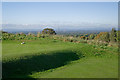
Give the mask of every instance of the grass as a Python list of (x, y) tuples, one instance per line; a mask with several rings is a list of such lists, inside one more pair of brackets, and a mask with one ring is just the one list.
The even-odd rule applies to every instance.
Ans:
[(39, 40), (27, 40), (23, 42), (27, 43), (23, 45), (19, 44), (23, 41), (20, 41), (15, 40), (7, 41), (9, 40), (3, 41), (2, 47), (3, 71), (3, 78), (117, 78), (118, 72), (118, 63), (117, 48), (113, 47), (104, 47), (93, 45), (89, 45), (85, 43), (80, 43), (64, 42), (57, 40), (53, 40), (48, 38), (43, 39), (43, 38)]
[[(65, 47), (68, 46), (63, 43), (61, 44), (61, 42), (57, 41), (59, 42), (53, 42), (53, 40), (46, 41), (48, 40), (46, 39), (42, 39), (38, 41), (25, 41), (26, 44), (25, 45), (21, 45), (21, 42), (23, 41), (3, 41), (3, 45), (2, 48), (3, 52), (2, 57), (3, 55), (3, 60), (9, 60), (13, 58), (14, 59), (15, 57), (15, 59), (26, 56), (31, 55), (35, 55), (36, 52), (36, 54), (39, 53), (37, 54), (46, 53), (52, 51), (60, 50), (64, 50), (69, 47)], [(60, 43), (61, 45), (59, 45)]]
[(116, 60), (112, 59), (97, 58), (91, 57), (93, 58), (82, 59), (84, 60), (79, 60), (76, 62), (74, 62), (70, 64), (60, 68), (57, 68), (57, 69), (40, 73), (34, 73), (31, 75), (29, 76), (36, 78), (116, 78), (118, 77), (117, 72), (118, 74), (117, 66), (117, 62), (113, 62)]

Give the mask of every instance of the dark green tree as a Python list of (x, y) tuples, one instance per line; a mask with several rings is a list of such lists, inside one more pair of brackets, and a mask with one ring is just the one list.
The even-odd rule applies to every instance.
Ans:
[(55, 35), (57, 33), (53, 30), (55, 29), (49, 28), (45, 28), (42, 32), (42, 34), (50, 34)]
[(116, 31), (113, 27), (112, 30), (110, 33), (110, 42), (116, 42)]
[(120, 31), (118, 31), (120, 30), (116, 31), (116, 39), (119, 43), (120, 41)]

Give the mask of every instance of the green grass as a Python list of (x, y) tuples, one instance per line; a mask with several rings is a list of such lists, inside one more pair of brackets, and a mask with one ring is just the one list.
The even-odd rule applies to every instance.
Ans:
[(118, 72), (118, 67), (117, 48), (113, 47), (106, 47), (104, 48), (100, 46), (93, 45), (89, 45), (85, 43), (81, 43), (63, 42), (58, 40), (54, 40), (47, 38), (46, 39), (34, 40), (27, 40), (23, 42), (27, 43), (22, 45), (20, 43), (23, 41), (7, 41), (9, 40), (3, 41), (2, 47), (3, 71), (3, 78), (11, 77), (13, 78), (17, 77), (18, 78), (117, 78)]
[(36, 78), (116, 78), (118, 77), (117, 72), (118, 74), (117, 65), (117, 61), (116, 63), (114, 59), (95, 58), (93, 56), (92, 58), (82, 59), (84, 60), (79, 60), (63, 67), (55, 69), (56, 70), (49, 70), (45, 72), (39, 73), (34, 73), (31, 75), (29, 76)]
[(52, 51), (60, 50), (64, 50), (69, 47), (63, 43), (59, 42), (60, 41), (53, 42), (53, 40), (41, 39), (42, 40), (34, 41), (24, 41), (26, 44), (25, 45), (21, 45), (21, 43), (22, 41), (3, 41), (2, 45), (3, 43), (2, 49), (3, 55), (2, 53), (3, 59), (4, 60), (8, 60), (14, 58), (12, 59), (17, 58), (15, 59), (22, 57), (22, 56), (25, 57), (23, 56), (34, 55), (44, 53), (46, 53)]

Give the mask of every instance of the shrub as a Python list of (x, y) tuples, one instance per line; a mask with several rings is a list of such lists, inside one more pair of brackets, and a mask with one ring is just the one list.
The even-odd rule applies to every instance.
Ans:
[(108, 42), (110, 41), (109, 37), (109, 33), (107, 32), (100, 32), (94, 39), (96, 40)]

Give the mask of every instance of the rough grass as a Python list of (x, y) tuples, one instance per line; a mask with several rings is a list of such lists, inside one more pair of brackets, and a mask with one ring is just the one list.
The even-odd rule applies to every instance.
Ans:
[(116, 78), (117, 76), (117, 71), (118, 67), (117, 62), (118, 61), (117, 54), (117, 48), (109, 47), (104, 47), (94, 45), (90, 45), (83, 43), (79, 43), (63, 42), (58, 40), (46, 39), (39, 39), (41, 40), (24, 41), (26, 44), (21, 45), (20, 43), (23, 41), (3, 41), (2, 49), (3, 55), (3, 78), (11, 78), (9, 77), (16, 78), (41, 78), (39, 77), (46, 78)]

